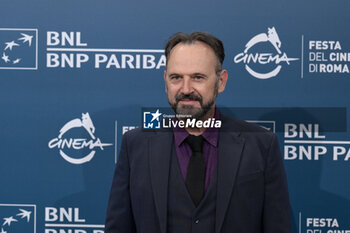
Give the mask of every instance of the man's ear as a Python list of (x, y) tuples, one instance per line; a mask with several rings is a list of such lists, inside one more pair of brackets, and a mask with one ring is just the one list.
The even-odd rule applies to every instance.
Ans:
[(165, 88), (165, 92), (167, 93), (167, 89), (166, 80), (167, 74), (165, 69), (164, 71), (164, 76), (163, 74)]
[(225, 89), (226, 84), (228, 79), (228, 75), (227, 70), (222, 70), (220, 73), (219, 81), (218, 86), (218, 93), (222, 93)]

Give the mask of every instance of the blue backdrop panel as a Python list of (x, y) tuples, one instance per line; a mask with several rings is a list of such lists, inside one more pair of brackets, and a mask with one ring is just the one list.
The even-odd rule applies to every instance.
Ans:
[(287, 172), (292, 210), (294, 232), (345, 232), (350, 229), (350, 185), (348, 185), (350, 153), (348, 118), (349, 97), (350, 33), (344, 26), (350, 19), (349, 13), (350, 1), (258, 1), (254, 0), (222, 1), (178, 1), (174, 2), (156, 1), (131, 2), (111, 1), (40, 1), (2, 0), (0, 4), (0, 157), (0, 223), (3, 231), (14, 233), (25, 231), (31, 233), (83, 232), (102, 233), (110, 185), (123, 133), (142, 124), (142, 107), (160, 108), (168, 106), (163, 80), (165, 61), (163, 48), (169, 36), (176, 32), (207, 31), (223, 40), (226, 51), (224, 68), (228, 70), (229, 78), (226, 89), (218, 98), (218, 105), (235, 117), (256, 123), (275, 131), (278, 136)]

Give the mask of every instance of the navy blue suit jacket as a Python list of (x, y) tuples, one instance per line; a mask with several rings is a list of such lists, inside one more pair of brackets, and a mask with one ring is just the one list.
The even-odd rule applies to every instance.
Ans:
[[(222, 115), (222, 127), (219, 134), (217, 176), (218, 176), (215, 224), (215, 233), (291, 233), (291, 217), (286, 177), (276, 135), (257, 126)], [(123, 137), (122, 144), (111, 189), (105, 226), (105, 233), (166, 233), (167, 225), (167, 191), (171, 152), (173, 148), (173, 131), (161, 131), (149, 132), (137, 129), (127, 132)]]

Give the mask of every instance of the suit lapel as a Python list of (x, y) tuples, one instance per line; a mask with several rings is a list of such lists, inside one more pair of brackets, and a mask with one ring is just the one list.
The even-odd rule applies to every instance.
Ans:
[(166, 233), (167, 219), (167, 201), (168, 179), (169, 175), (170, 159), (172, 148), (172, 132), (161, 132), (156, 135), (149, 138), (149, 159), (150, 169), (151, 181), (155, 204), (161, 229), (161, 233)]
[(221, 229), (230, 199), (232, 194), (233, 188), (235, 182), (237, 171), (238, 170), (243, 147), (244, 145), (244, 139), (237, 136), (237, 133), (227, 132), (220, 132), (219, 138), (218, 159), (218, 168), (217, 166), (218, 174), (217, 194), (216, 207), (216, 226), (215, 233), (220, 233)]

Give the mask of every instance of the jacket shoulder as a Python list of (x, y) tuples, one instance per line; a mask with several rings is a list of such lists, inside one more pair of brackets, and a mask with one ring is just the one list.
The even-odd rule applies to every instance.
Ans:
[(161, 136), (169, 136), (169, 134), (172, 134), (172, 130), (146, 130), (141, 127), (139, 127), (125, 133), (122, 138), (124, 138), (122, 140), (130, 147), (137, 146), (135, 147), (146, 146), (147, 141), (148, 142), (150, 138)]
[(233, 132), (246, 133), (260, 133), (273, 134), (272, 132), (258, 125), (241, 120), (233, 118), (229, 116), (225, 115), (222, 114), (221, 116), (223, 121), (223, 125), (224, 129), (231, 130), (235, 131)]
[(229, 132), (235, 134), (240, 137), (244, 138), (247, 144), (252, 145), (256, 145), (257, 148), (259, 148), (264, 151), (268, 151), (273, 142), (278, 140), (277, 139), (276, 134), (258, 125), (241, 120), (236, 119), (228, 116), (222, 116), (224, 132)]

